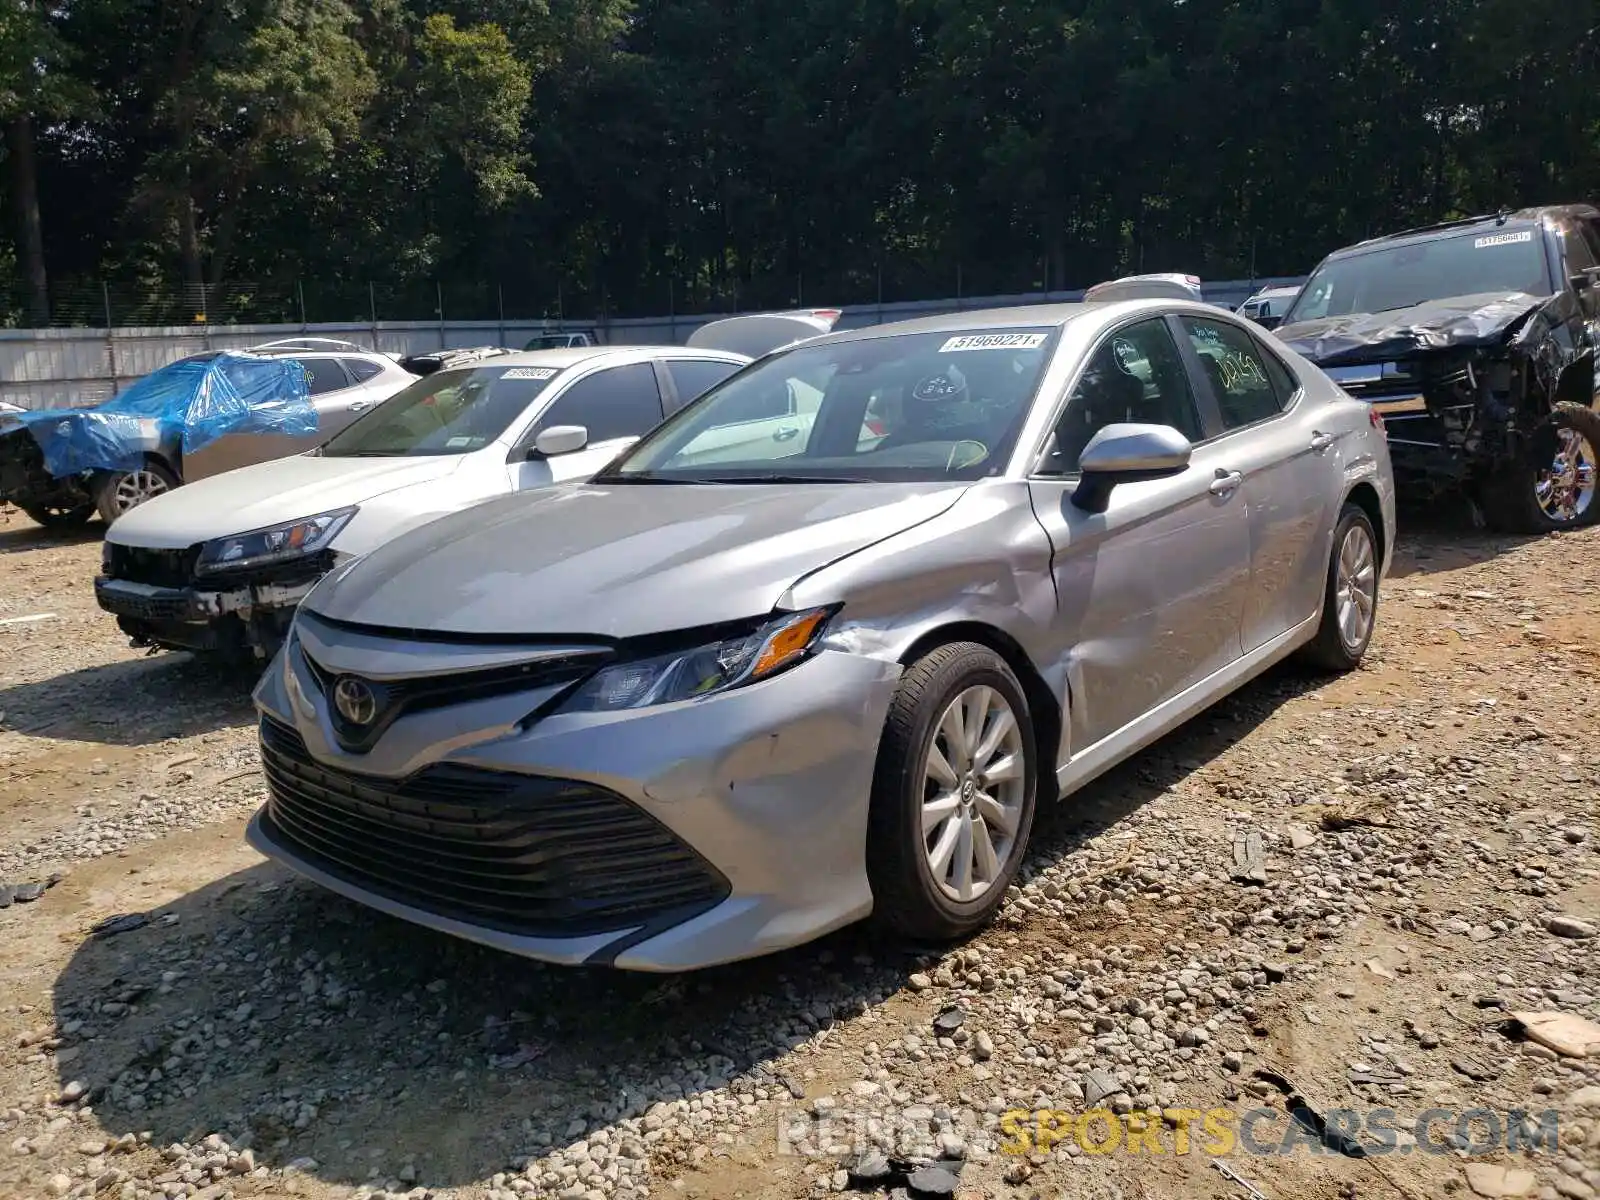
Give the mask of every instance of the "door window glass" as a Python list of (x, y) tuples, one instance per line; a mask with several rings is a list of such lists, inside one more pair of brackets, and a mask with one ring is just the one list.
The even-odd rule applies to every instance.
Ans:
[(350, 380), (337, 360), (329, 358), (306, 358), (298, 360), (305, 370), (309, 394), (315, 396), (350, 386)]
[(1181, 322), (1208, 378), (1222, 413), (1225, 429), (1234, 430), (1279, 414), (1290, 393), (1281, 395), (1270, 377), (1264, 354), (1245, 330), (1218, 322), (1183, 316)]
[(1056, 427), (1054, 448), (1043, 471), (1052, 474), (1075, 474), (1082, 451), (1101, 428), (1116, 423), (1160, 424), (1176, 428), (1193, 442), (1201, 439), (1201, 427), (1191, 383), (1177, 346), (1163, 319), (1156, 318), (1116, 330), (1094, 351)]
[(664, 364), (676, 390), (679, 404), (687, 404), (737, 371), (740, 364), (707, 360), (667, 360)]
[(553, 403), (538, 424), (541, 429), (562, 425), (581, 425), (587, 427), (590, 442), (642, 435), (661, 422), (664, 415), (654, 369), (650, 363), (638, 363), (602, 370), (577, 381)]

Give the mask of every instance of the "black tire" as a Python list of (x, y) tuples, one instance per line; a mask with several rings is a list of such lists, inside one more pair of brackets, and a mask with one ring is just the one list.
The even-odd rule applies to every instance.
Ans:
[(1575, 403), (1562, 403), (1530, 434), (1528, 452), (1483, 485), (1480, 500), (1486, 522), (1495, 531), (1512, 534), (1541, 534), (1559, 530), (1588, 527), (1600, 520), (1600, 495), (1591, 496), (1585, 511), (1569, 521), (1552, 517), (1539, 503), (1536, 489), (1539, 476), (1549, 465), (1556, 451), (1555, 436), (1562, 429), (1572, 430), (1587, 443), (1592, 461), (1600, 462), (1600, 413)]
[(96, 481), (94, 490), (96, 508), (105, 523), (109, 526), (119, 517), (143, 500), (131, 504), (126, 502), (124, 482), (144, 473), (163, 484), (161, 491), (170, 491), (179, 486), (178, 477), (163, 464), (152, 459), (147, 461), (139, 472), (105, 472)]
[(62, 530), (82, 527), (95, 515), (96, 509), (93, 503), (71, 507), (24, 505), (19, 506), (24, 513), (37, 524), (45, 528)]
[[(1365, 510), (1350, 501), (1342, 506), (1339, 522), (1335, 528), (1326, 574), (1323, 611), (1316, 637), (1301, 653), (1302, 660), (1319, 669), (1340, 673), (1352, 671), (1358, 667), (1371, 641), (1378, 617), (1380, 557), (1379, 544), (1373, 525)], [(1352, 642), (1347, 637), (1341, 622), (1340, 602), (1343, 589), (1340, 578), (1340, 561), (1352, 529), (1364, 531), (1371, 558), (1372, 581), (1371, 610), (1364, 632)]]
[[(867, 840), (867, 869), (874, 899), (874, 922), (896, 935), (914, 940), (945, 941), (961, 938), (988, 924), (999, 907), (1025, 853), (1037, 797), (1037, 751), (1026, 696), (1014, 673), (997, 653), (978, 643), (953, 643), (936, 648), (910, 666), (901, 680), (887, 716), (875, 767)], [(947, 709), (965, 690), (981, 685), (991, 688), (1009, 705), (1019, 731), (1023, 766), (1023, 785), (1014, 836), (994, 881), (975, 898), (965, 902), (946, 894), (934, 879), (922, 830), (926, 756), (938, 733), (935, 727)]]

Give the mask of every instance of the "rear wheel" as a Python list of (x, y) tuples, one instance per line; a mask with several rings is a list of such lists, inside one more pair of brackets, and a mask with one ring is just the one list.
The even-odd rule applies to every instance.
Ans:
[(1573, 403), (1562, 403), (1533, 431), (1526, 454), (1483, 488), (1482, 504), (1487, 522), (1500, 532), (1534, 534), (1590, 526), (1600, 519), (1600, 497), (1596, 497), (1600, 474), (1600, 412)]
[(1360, 505), (1345, 503), (1335, 532), (1325, 587), (1323, 612), (1316, 639), (1305, 648), (1302, 657), (1313, 665), (1333, 672), (1349, 672), (1358, 666), (1367, 649), (1375, 629), (1378, 601), (1380, 559), (1376, 536), (1370, 519)]
[(54, 529), (67, 529), (81, 527), (91, 519), (96, 511), (93, 503), (70, 506), (58, 505), (20, 505), (23, 512), (36, 523), (44, 527)]
[(157, 462), (149, 461), (142, 467), (132, 472), (107, 472), (97, 484), (95, 502), (102, 519), (109, 525), (126, 512), (143, 503), (178, 486), (180, 481), (168, 468)]
[(917, 939), (946, 940), (963, 937), (991, 921), (1020, 865), (1031, 829), (1036, 795), (1036, 747), (1026, 697), (1012, 670), (998, 654), (979, 643), (953, 643), (933, 650), (906, 670), (890, 708), (876, 764), (868, 832), (868, 866), (876, 920), (897, 934)]

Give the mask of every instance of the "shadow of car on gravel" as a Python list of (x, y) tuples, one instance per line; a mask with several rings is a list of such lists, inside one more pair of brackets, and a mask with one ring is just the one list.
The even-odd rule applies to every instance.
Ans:
[(183, 652), (164, 654), (82, 668), (40, 680), (0, 686), (0, 712), (5, 713), (7, 727), (29, 735), (106, 744), (139, 746), (169, 738), (180, 738), (247, 723), (255, 718), (250, 696), (260, 672), (203, 661)]
[(0, 515), (0, 555), (36, 549), (70, 546), (103, 540), (105, 526), (97, 521), (84, 525), (52, 528), (35, 524), (27, 516), (15, 515), (8, 521)]
[(1388, 581), (1413, 580), (1493, 560), (1501, 555), (1564, 534), (1520, 535), (1492, 533), (1474, 526), (1464, 511), (1418, 506), (1400, 509), (1397, 521), (1399, 528), (1394, 559)]
[[(236, 1149), (249, 1145), (258, 1166), (299, 1168), (331, 1184), (455, 1186), (476, 1183), (666, 1102), (730, 1087), (779, 1099), (804, 1095), (805, 1080), (775, 1064), (795, 1043), (885, 1000), (933, 958), (914, 947), (886, 947), (861, 925), (792, 951), (697, 973), (668, 976), (547, 967), (409, 925), (352, 903), (264, 862), (151, 911), (147, 925), (116, 936), (88, 938), (54, 984), (54, 1016), (64, 1040), (59, 1083), (85, 1082), (99, 1123), (113, 1136), (148, 1131), (157, 1147), (219, 1133)], [(1323, 678), (1280, 669), (1229, 698), (1040, 819), (1030, 866), (1058, 861), (1238, 741), (1285, 702), (1317, 686)], [(725, 1127), (718, 1116), (699, 1129), (705, 1143)]]

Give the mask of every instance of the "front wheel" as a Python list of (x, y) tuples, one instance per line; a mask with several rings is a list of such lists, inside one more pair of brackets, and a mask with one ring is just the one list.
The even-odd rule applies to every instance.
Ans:
[(968, 935), (991, 921), (1021, 863), (1032, 824), (1036, 793), (1036, 745), (1025, 693), (1006, 661), (988, 647), (974, 643), (953, 643), (935, 649), (912, 665), (902, 678), (888, 714), (876, 764), (868, 829), (868, 870), (877, 922), (899, 935), (920, 940), (950, 940)]
[(137, 470), (129, 472), (107, 472), (98, 482), (95, 492), (96, 506), (103, 520), (108, 526), (128, 511), (178, 486), (179, 481), (175, 474), (160, 463), (150, 461)]
[(1369, 645), (1375, 629), (1378, 602), (1380, 558), (1376, 536), (1369, 516), (1358, 504), (1346, 502), (1335, 530), (1326, 581), (1322, 618), (1315, 639), (1305, 648), (1302, 657), (1313, 665), (1330, 671), (1347, 672), (1357, 668)]
[(1532, 432), (1526, 452), (1484, 488), (1483, 507), (1486, 520), (1496, 530), (1508, 533), (1536, 534), (1590, 526), (1600, 519), (1600, 502), (1596, 496), (1600, 459), (1600, 412), (1572, 403), (1562, 403)]

